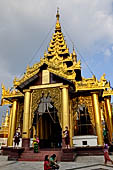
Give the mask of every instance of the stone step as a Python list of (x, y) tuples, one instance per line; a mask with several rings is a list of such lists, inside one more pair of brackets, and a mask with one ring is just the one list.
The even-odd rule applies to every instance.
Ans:
[(40, 150), (38, 153), (34, 153), (34, 151), (27, 151), (23, 152), (18, 160), (21, 161), (44, 161), (45, 155), (47, 155), (51, 156), (52, 154), (56, 154), (58, 162), (59, 161), (61, 160), (61, 156), (62, 154), (61, 150), (59, 151), (55, 151), (49, 150), (51, 151), (47, 150), (49, 151), (44, 150), (46, 151), (42, 150), (44, 151)]

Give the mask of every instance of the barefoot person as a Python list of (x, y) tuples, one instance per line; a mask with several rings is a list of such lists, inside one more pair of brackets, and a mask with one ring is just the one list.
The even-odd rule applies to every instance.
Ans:
[(44, 170), (52, 170), (50, 166), (49, 160), (49, 156), (47, 155), (45, 156), (44, 165)]
[(17, 130), (19, 129), (16, 129), (16, 132), (14, 136), (14, 147), (18, 147), (19, 146), (20, 138), (20, 134)]
[(59, 169), (59, 165), (57, 164), (56, 155), (54, 154), (50, 157), (49, 162), (50, 160), (50, 166), (52, 170), (58, 170)]
[(108, 144), (105, 144), (104, 149), (104, 157), (105, 163), (106, 165), (108, 161), (112, 163), (113, 165), (113, 162), (110, 158), (108, 152), (109, 147)]
[(34, 153), (38, 153), (39, 145), (39, 138), (35, 135), (33, 139), (34, 149)]
[(63, 131), (64, 135), (65, 143), (67, 149), (70, 148), (70, 144), (69, 131), (67, 125), (65, 128), (65, 131)]

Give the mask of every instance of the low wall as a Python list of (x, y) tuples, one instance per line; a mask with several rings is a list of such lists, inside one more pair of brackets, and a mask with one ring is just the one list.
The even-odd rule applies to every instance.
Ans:
[(86, 146), (97, 146), (97, 136), (92, 135), (89, 135), (85, 136), (73, 136), (72, 138), (73, 142), (73, 146), (75, 147), (79, 146), (77, 147)]

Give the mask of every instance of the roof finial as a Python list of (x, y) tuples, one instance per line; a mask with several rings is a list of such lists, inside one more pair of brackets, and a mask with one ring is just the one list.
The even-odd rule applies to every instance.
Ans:
[(60, 18), (59, 11), (59, 7), (57, 7), (57, 13), (56, 16), (58, 22), (59, 20), (59, 16)]
[(61, 27), (59, 21), (59, 16), (60, 18), (59, 12), (59, 8), (57, 6), (57, 12), (56, 16), (57, 20), (56, 25), (56, 30), (54, 31), (61, 31)]

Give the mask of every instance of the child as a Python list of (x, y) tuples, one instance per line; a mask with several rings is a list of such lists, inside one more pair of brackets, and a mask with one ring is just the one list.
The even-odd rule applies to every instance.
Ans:
[(105, 163), (106, 165), (108, 160), (109, 161), (113, 164), (113, 162), (110, 158), (108, 152), (108, 148), (109, 150), (108, 144), (105, 144), (104, 149), (104, 155)]

